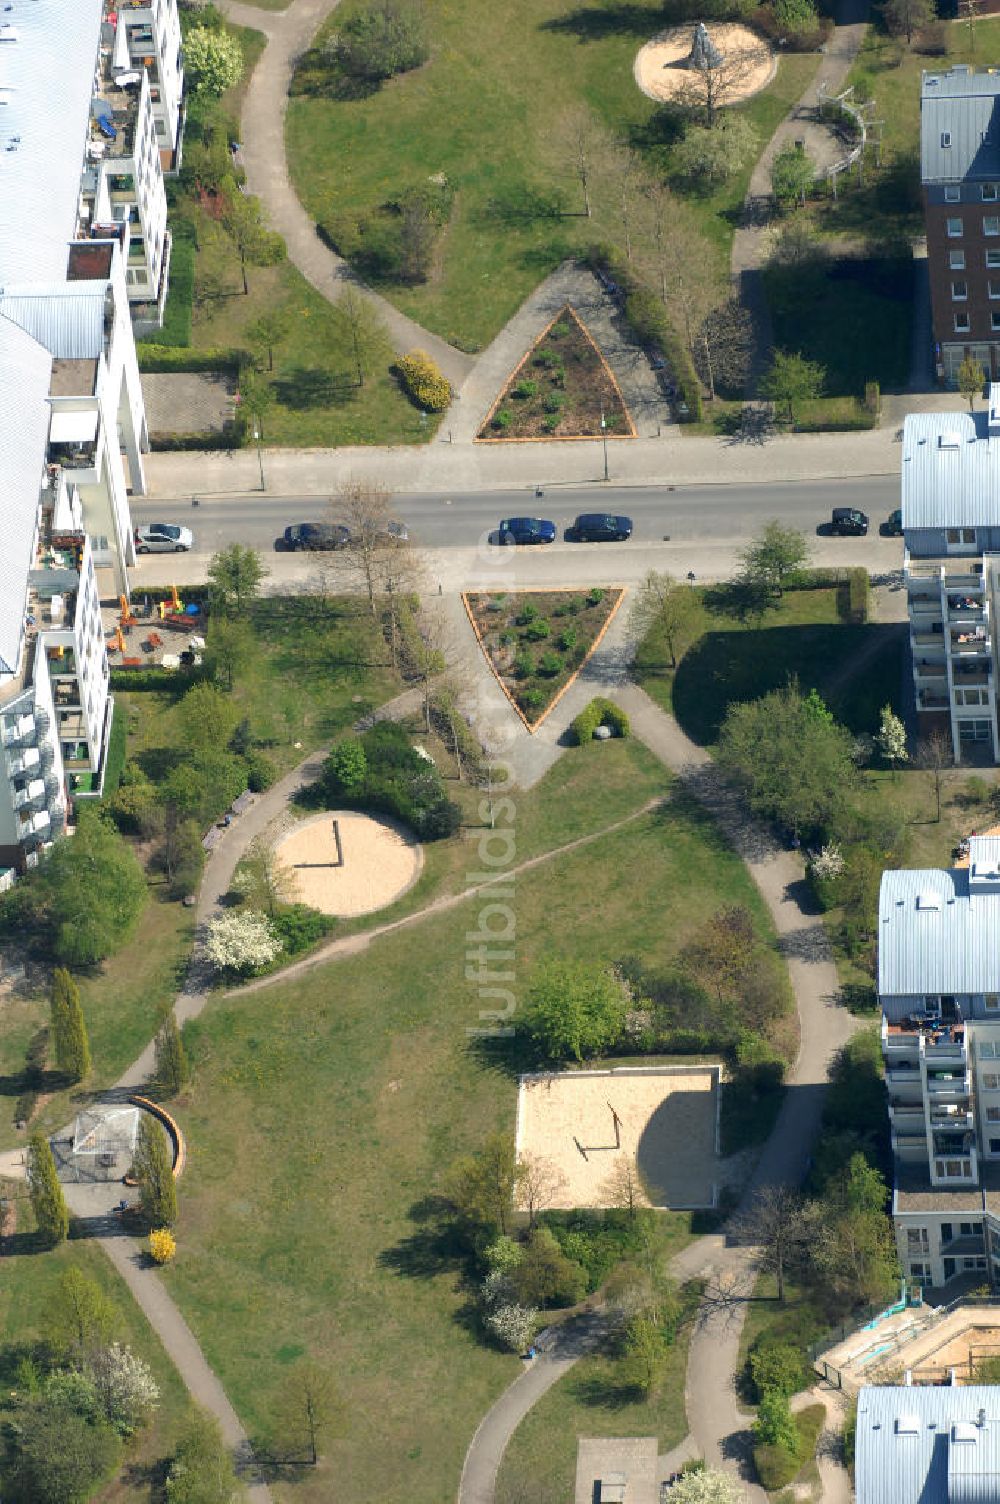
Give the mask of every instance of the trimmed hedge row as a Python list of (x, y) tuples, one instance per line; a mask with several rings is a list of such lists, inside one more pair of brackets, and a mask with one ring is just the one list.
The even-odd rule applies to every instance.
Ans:
[(220, 347), (200, 348), (152, 343), (141, 343), (136, 346), (140, 367), (142, 371), (171, 373), (184, 372), (226, 372), (237, 375), (250, 360), (250, 352), (238, 347), (232, 348)]
[(602, 725), (609, 727), (613, 735), (622, 738), (630, 736), (630, 723), (627, 714), (611, 700), (599, 697), (590, 702), (572, 723), (572, 729), (578, 744), (582, 745), (592, 740), (595, 730)]
[(165, 342), (175, 346), (190, 345), (195, 273), (196, 252), (193, 227), (185, 218), (172, 216), (173, 240), (170, 264), (170, 284), (165, 308), (162, 330), (156, 332)]
[(870, 594), (870, 580), (867, 570), (860, 566), (853, 566), (847, 572), (847, 579), (838, 592), (838, 613), (842, 619), (851, 624), (862, 625), (868, 621)]
[(156, 666), (142, 669), (112, 668), (110, 672), (110, 687), (112, 691), (143, 692), (181, 691), (189, 688), (205, 676), (203, 667), (171, 670)]
[(127, 733), (126, 721), (121, 708), (116, 704), (114, 709), (106, 759), (103, 797), (108, 798), (116, 792), (120, 784), (126, 757)]
[(689, 352), (671, 324), (664, 305), (656, 295), (637, 281), (630, 267), (610, 247), (594, 246), (588, 251), (586, 259), (592, 270), (602, 272), (618, 284), (625, 294), (624, 309), (625, 317), (640, 341), (659, 350), (669, 366), (679, 394), (688, 407), (687, 422), (699, 421), (703, 417), (702, 389)]
[(244, 446), (246, 438), (246, 427), (239, 421), (225, 424), (224, 429), (184, 434), (150, 434), (150, 449), (155, 452), (204, 451), (230, 450)]

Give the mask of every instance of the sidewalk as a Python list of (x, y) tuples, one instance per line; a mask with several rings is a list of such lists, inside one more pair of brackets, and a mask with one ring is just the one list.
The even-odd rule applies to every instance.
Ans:
[[(346, 478), (376, 480), (402, 493), (437, 493), (527, 489), (601, 483), (603, 468), (601, 445), (583, 442), (530, 443), (501, 446), (448, 443), (448, 430), (429, 446), (361, 447), (323, 450), (277, 449), (264, 451), (266, 490), (271, 496), (328, 497)], [(609, 446), (611, 484), (618, 486), (765, 484), (899, 474), (901, 450), (892, 426), (866, 432), (778, 435), (759, 445), (713, 437), (682, 436), (677, 429), (664, 430), (662, 438), (641, 438)], [(260, 494), (257, 454), (252, 448), (227, 452), (159, 452), (145, 457), (149, 496), (190, 502), (192, 495)]]

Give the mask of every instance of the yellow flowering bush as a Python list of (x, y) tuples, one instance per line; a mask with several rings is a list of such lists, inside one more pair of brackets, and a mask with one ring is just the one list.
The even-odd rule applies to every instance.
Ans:
[(149, 1235), (149, 1250), (152, 1258), (158, 1265), (164, 1265), (174, 1257), (176, 1252), (176, 1241), (170, 1230), (166, 1228), (152, 1230)]
[(435, 363), (424, 351), (414, 350), (398, 360), (396, 368), (399, 378), (409, 396), (418, 406), (430, 411), (444, 411), (451, 401), (451, 389), (447, 379)]

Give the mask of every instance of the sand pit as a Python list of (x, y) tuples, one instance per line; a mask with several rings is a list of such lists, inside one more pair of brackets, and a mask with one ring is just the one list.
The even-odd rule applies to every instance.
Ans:
[[(422, 848), (410, 832), (390, 821), (351, 811), (331, 811), (299, 823), (276, 843), (275, 853), (280, 863), (292, 873), (296, 900), (331, 915), (346, 917), (366, 914), (384, 908), (404, 893), (416, 880), (423, 866)], [(339, 854), (334, 831), (334, 820), (338, 825), (342, 850)]]
[(522, 1076), (519, 1087), (516, 1155), (542, 1161), (551, 1179), (543, 1204), (557, 1209), (602, 1208), (620, 1204), (609, 1181), (625, 1163), (638, 1171), (643, 1203), (678, 1210), (716, 1205), (720, 1166), (717, 1143), (720, 1066), (694, 1066), (629, 1068)]
[[(777, 68), (777, 57), (761, 34), (740, 23), (712, 23), (708, 29), (711, 42), (722, 56), (722, 63), (717, 72), (717, 97), (721, 105), (736, 104), (756, 94), (770, 82)], [(704, 99), (705, 87), (694, 68), (686, 66), (692, 47), (695, 26), (689, 23), (665, 31), (645, 45), (637, 54), (634, 65), (634, 75), (639, 88), (650, 98), (661, 101), (676, 100), (690, 90), (696, 90), (695, 98)]]

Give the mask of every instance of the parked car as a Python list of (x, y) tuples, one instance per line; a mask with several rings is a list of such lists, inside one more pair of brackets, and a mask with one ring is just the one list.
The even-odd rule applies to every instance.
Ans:
[(551, 520), (528, 517), (514, 517), (500, 520), (498, 529), (499, 541), (502, 545), (531, 545), (552, 543), (556, 537), (556, 528)]
[(340, 549), (346, 547), (350, 540), (349, 528), (341, 524), (309, 523), (287, 525), (283, 535), (285, 547), (293, 551), (326, 551)]
[(868, 533), (869, 521), (867, 515), (855, 508), (845, 507), (833, 508), (831, 519), (831, 531), (835, 534), (842, 535), (863, 536)]
[(194, 538), (190, 529), (182, 526), (164, 523), (153, 523), (136, 527), (134, 538), (137, 553), (190, 551), (193, 547)]
[(897, 508), (890, 513), (886, 523), (886, 532), (891, 536), (901, 536), (903, 532), (902, 517), (902, 513), (901, 508)]
[(626, 541), (633, 533), (633, 521), (626, 516), (609, 514), (581, 514), (576, 519), (570, 531), (571, 536), (578, 541)]
[(378, 535), (379, 543), (391, 545), (401, 544), (409, 541), (408, 527), (398, 520), (389, 520), (386, 524), (384, 531)]

